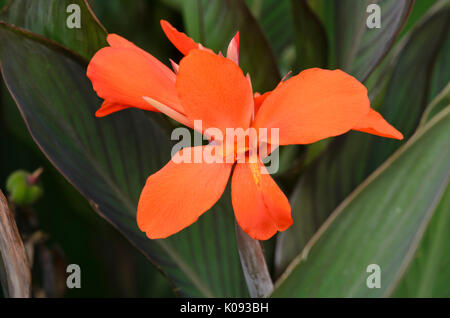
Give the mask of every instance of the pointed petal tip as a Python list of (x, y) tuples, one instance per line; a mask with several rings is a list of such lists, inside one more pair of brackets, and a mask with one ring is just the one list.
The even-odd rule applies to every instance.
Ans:
[(166, 33), (166, 31), (175, 30), (176, 32), (176, 28), (171, 25), (171, 23), (164, 19), (161, 19), (160, 21), (160, 25), (164, 32)]
[(101, 109), (97, 110), (95, 113), (95, 117), (102, 118), (100, 117), (105, 117), (106, 115), (102, 113)]
[(383, 116), (376, 111), (371, 108), (369, 111), (360, 121), (353, 129), (359, 131), (380, 136), (382, 137), (395, 139), (399, 140), (403, 140), (404, 138), (403, 134), (400, 132), (382, 117)]
[(400, 132), (396, 130), (396, 132), (393, 136), (393, 138), (399, 140), (403, 140), (404, 138), (403, 134)]
[(121, 47), (124, 48), (134, 48), (136, 47), (134, 44), (123, 37), (119, 35), (114, 33), (111, 33), (107, 35), (107, 41), (110, 46), (110, 47), (117, 48)]
[(114, 33), (111, 33), (107, 34), (107, 40), (109, 44), (109, 40), (113, 40), (117, 38), (121, 38), (120, 36)]
[(187, 55), (191, 50), (200, 47), (193, 39), (189, 37), (184, 33), (179, 31), (167, 21), (162, 19), (160, 22), (161, 27), (166, 36), (169, 40), (183, 55)]

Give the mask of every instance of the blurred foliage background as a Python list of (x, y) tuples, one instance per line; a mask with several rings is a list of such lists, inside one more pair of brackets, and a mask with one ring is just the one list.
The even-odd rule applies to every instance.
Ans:
[[(223, 52), (234, 33), (240, 28), (242, 60), (243, 68), (251, 73), (255, 89), (261, 92), (271, 89), (290, 70), (297, 72), (310, 67), (341, 68), (354, 75), (368, 86), (373, 108), (381, 109), (383, 115), (390, 113), (389, 120), (395, 127), (402, 117), (411, 115), (411, 121), (400, 125), (407, 138), (411, 136), (418, 125), (423, 111), (448, 84), (448, 60), (450, 56), (448, 1), (416, 0), (407, 20), (389, 20), (390, 12), (404, 8), (407, 17), (409, 1), (377, 1), (389, 8), (381, 14), (383, 27), (376, 37), (366, 36), (355, 50), (350, 39), (360, 30), (359, 23), (365, 19), (367, 2), (343, 0), (339, 6), (336, 1), (318, 0), (305, 1), (289, 0), (214, 0), (210, 1), (194, 0), (90, 0), (88, 3), (108, 33), (117, 33), (135, 43), (168, 65), (168, 58), (178, 61), (182, 56), (168, 41), (161, 30), (159, 20), (164, 18), (206, 46)], [(50, 266), (50, 272), (42, 270), (36, 274), (47, 295), (70, 297), (173, 297), (179, 292), (154, 265), (114, 228), (94, 211), (89, 203), (55, 168), (45, 157), (32, 139), (16, 105), (2, 80), (0, 94), (0, 187), (5, 194), (6, 177), (20, 168), (32, 172), (39, 167), (45, 168), (41, 180), (45, 194), (31, 207), (39, 221), (39, 229), (48, 235), (44, 244), (53, 257), (43, 259), (40, 267)], [(264, 243), (269, 266), (275, 278), (279, 277), (288, 264), (303, 248), (322, 223), (347, 195), (400, 146), (390, 141), (379, 141), (378, 137), (361, 137), (358, 132), (308, 146), (283, 147), (281, 154), (281, 169), (276, 177), (281, 187), (291, 197), (294, 211), (297, 203), (310, 208), (314, 216), (299, 214), (301, 231), (294, 227), (291, 231)], [(420, 269), (427, 249), (421, 245), (406, 277), (393, 296), (450, 296), (448, 287), (425, 286), (416, 294), (417, 281), (423, 273)], [(82, 269), (82, 289), (59, 289), (52, 281), (52, 275), (62, 279), (66, 264), (79, 264)], [(356, 157), (354, 149), (364, 152), (366, 144), (375, 149), (360, 158), (368, 163), (352, 175), (346, 174), (345, 161)], [(434, 20), (446, 22), (415, 31), (427, 15), (436, 14), (432, 7), (439, 4), (446, 17)], [(448, 220), (448, 199), (432, 220), (430, 227), (442, 227)], [(2, 14), (0, 19), (27, 29), (27, 21)], [(396, 40), (378, 54), (370, 51), (381, 47), (380, 38), (390, 37)], [(432, 276), (446, 268), (447, 258), (431, 265)], [(323, 177), (323, 173), (338, 174), (342, 172), (342, 182), (337, 185)], [(25, 15), (42, 14), (38, 7), (28, 8), (23, 0)], [(281, 287), (278, 296), (303, 295), (305, 291), (286, 293), (287, 287)], [(368, 64), (365, 52), (380, 56)], [(47, 29), (39, 30), (29, 26), (32, 31), (47, 36)], [(327, 161), (329, 156), (337, 164), (333, 166)], [(399, 110), (393, 104), (411, 108)], [(285, 244), (284, 249), (274, 250), (280, 244)], [(0, 4), (3, 8), (8, 1), (2, 0)], [(68, 13), (60, 12), (62, 20)], [(424, 240), (430, 240), (428, 231)], [(443, 234), (441, 242), (449, 236)]]

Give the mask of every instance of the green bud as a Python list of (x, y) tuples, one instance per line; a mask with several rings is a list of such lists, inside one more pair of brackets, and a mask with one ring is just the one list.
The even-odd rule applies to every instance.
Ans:
[(35, 173), (31, 174), (29, 172), (22, 170), (18, 170), (14, 172), (9, 176), (7, 180), (6, 187), (10, 200), (16, 204), (20, 206), (30, 205), (34, 203), (39, 199), (43, 192), (42, 187), (38, 183), (38, 179), (43, 169), (38, 169)]

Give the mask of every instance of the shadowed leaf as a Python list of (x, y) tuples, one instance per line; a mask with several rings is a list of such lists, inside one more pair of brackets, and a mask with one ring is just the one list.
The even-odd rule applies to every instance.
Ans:
[(296, 66), (298, 71), (313, 67), (319, 67), (323, 68), (327, 66), (328, 48), (326, 32), (320, 21), (315, 14), (310, 8), (306, 0), (291, 0), (292, 6), (292, 11), (295, 29), (295, 42), (297, 53), (297, 59)]
[(260, 24), (273, 49), (275, 55), (280, 66), (289, 70), (293, 62), (294, 52), (294, 35), (293, 12), (290, 1), (268, 0), (246, 0), (247, 3), (252, 13)]
[[(361, 81), (365, 80), (379, 62), (388, 52), (405, 22), (413, 5), (413, 0), (380, 0), (378, 1), (366, 0), (359, 1), (347, 0), (334, 1), (335, 19), (335, 35), (337, 67), (353, 75)], [(371, 20), (371, 15), (376, 14), (376, 11), (371, 11), (369, 5), (377, 5), (381, 10), (380, 14), (381, 28), (369, 28), (367, 22)]]
[[(10, 3), (0, 15), (0, 20), (9, 23), (49, 38), (82, 56), (87, 59), (91, 58), (97, 50), (107, 45), (106, 40), (106, 31), (93, 14), (90, 8), (84, 0), (59, 0), (55, 1), (51, 0), (40, 1), (30, 0), (12, 0)], [(67, 12), (69, 5), (77, 5), (80, 9), (80, 28), (68, 28), (67, 21), (73, 13), (77, 13), (72, 9)]]

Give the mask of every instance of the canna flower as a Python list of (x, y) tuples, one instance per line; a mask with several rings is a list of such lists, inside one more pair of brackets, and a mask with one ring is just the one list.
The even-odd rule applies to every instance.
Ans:
[(184, 148), (163, 168), (149, 177), (143, 189), (138, 203), (137, 218), (138, 227), (152, 239), (165, 238), (189, 226), (214, 205), (222, 195), (230, 178), (232, 203), (237, 223), (251, 237), (260, 240), (268, 239), (279, 231), (284, 231), (293, 223), (290, 205), (287, 198), (267, 172), (257, 148), (263, 144), (269, 144), (272, 150), (280, 145), (307, 144), (355, 130), (390, 138), (403, 139), (402, 134), (384, 120), (382, 116), (370, 107), (366, 88), (353, 77), (340, 70), (308, 69), (280, 83), (274, 90), (263, 94), (253, 93), (249, 75), (245, 76), (239, 66), (239, 33), (232, 39), (228, 47), (226, 57), (202, 46), (163, 20), (160, 24), (168, 38), (184, 56), (179, 65), (171, 60), (173, 71), (151, 55), (118, 35), (110, 34), (107, 39), (110, 46), (99, 50), (89, 63), (87, 73), (97, 94), (105, 100), (95, 115), (101, 117), (131, 107), (163, 113), (189, 127), (194, 128), (194, 120), (203, 120), (202, 134), (209, 128), (217, 128), (226, 135), (226, 128), (279, 128), (279, 139), (275, 142), (270, 136), (259, 136), (256, 144), (230, 150), (221, 148), (220, 155), (235, 158), (241, 154), (254, 160), (213, 163), (204, 162), (176, 163), (175, 157), (193, 157), (197, 149), (203, 153), (211, 148), (223, 144), (224, 140), (210, 138), (210, 145)]

